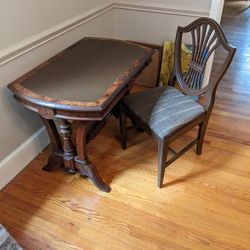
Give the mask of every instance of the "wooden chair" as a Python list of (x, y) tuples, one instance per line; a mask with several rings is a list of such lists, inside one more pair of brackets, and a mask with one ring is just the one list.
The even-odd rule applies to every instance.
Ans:
[[(159, 87), (126, 96), (121, 103), (120, 123), (121, 133), (121, 140), (122, 148), (126, 149), (126, 122), (127, 116), (139, 127), (154, 137), (158, 143), (158, 188), (162, 187), (165, 169), (179, 157), (196, 144), (196, 152), (198, 156), (202, 153), (202, 149), (204, 137), (210, 115), (214, 104), (216, 91), (218, 84), (227, 70), (234, 56), (236, 49), (228, 44), (226, 37), (217, 22), (209, 18), (200, 18), (185, 27), (178, 27), (175, 41), (174, 64), (173, 72), (168, 86)], [(206, 70), (207, 62), (218, 48), (223, 49), (225, 53), (225, 57), (219, 66), (219, 70), (213, 73), (213, 77), (205, 87), (202, 83)], [(189, 70), (185, 75), (182, 73), (181, 60), (181, 45), (183, 38), (183, 34), (190, 34), (192, 47), (192, 58)], [(170, 143), (194, 127), (199, 126), (198, 134), (197, 138), (178, 152), (174, 152), (170, 147)], [(167, 161), (168, 150), (173, 151), (174, 156)], [(201, 104), (200, 97), (204, 99), (204, 104)], [(175, 84), (179, 84), (179, 89), (175, 88)]]

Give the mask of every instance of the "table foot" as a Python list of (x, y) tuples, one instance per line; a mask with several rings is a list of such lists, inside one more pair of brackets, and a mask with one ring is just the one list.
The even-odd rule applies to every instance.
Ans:
[(71, 175), (75, 175), (77, 172), (77, 170), (75, 169), (70, 169), (66, 167), (65, 166), (65, 171)]
[(92, 123), (88, 122), (82, 121), (77, 129), (76, 144), (77, 142), (77, 151), (72, 141), (71, 134), (72, 136), (72, 131), (70, 122), (65, 119), (59, 119), (59, 127), (61, 135), (61, 141), (55, 124), (53, 120), (48, 120), (42, 117), (44, 124), (45, 124), (52, 143), (52, 153), (49, 157), (47, 165), (43, 167), (43, 170), (50, 172), (56, 168), (60, 168), (73, 175), (78, 171), (80, 171), (81, 175), (89, 177), (96, 186), (101, 190), (105, 192), (110, 192), (111, 188), (105, 183), (99, 175), (94, 165), (88, 160), (87, 153), (87, 144), (90, 140), (94, 138), (98, 132), (104, 125), (105, 121), (97, 123), (90, 130), (89, 125)]
[(53, 153), (49, 156), (47, 164), (42, 168), (44, 171), (49, 172), (53, 171), (56, 168), (63, 168), (64, 166), (63, 154), (60, 155), (54, 154)]
[(99, 175), (94, 165), (89, 161), (81, 161), (76, 159), (75, 161), (76, 163), (76, 167), (80, 172), (82, 176), (86, 176), (90, 178), (93, 183), (101, 190), (108, 193), (109, 191), (110, 193), (111, 189), (102, 179)]
[(53, 153), (49, 156), (47, 164), (41, 169), (47, 172), (51, 172), (55, 169), (61, 169), (70, 174), (70, 175), (74, 175), (77, 171), (77, 169), (73, 169), (66, 167), (65, 166), (64, 162), (63, 153), (61, 154), (55, 154)]

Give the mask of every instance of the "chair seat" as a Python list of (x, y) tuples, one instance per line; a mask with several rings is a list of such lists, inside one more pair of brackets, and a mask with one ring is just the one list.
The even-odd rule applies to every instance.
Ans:
[(123, 99), (123, 103), (155, 133), (160, 139), (164, 139), (176, 132), (179, 129), (196, 118), (205, 113), (203, 106), (196, 102), (189, 96), (184, 95), (184, 94), (175, 88), (171, 86), (164, 86), (129, 95)]

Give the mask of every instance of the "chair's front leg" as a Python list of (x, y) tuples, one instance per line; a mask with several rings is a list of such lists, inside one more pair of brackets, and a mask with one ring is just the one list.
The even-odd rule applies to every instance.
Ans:
[(166, 163), (168, 152), (168, 144), (167, 142), (163, 140), (159, 140), (158, 143), (158, 187), (161, 188), (163, 184), (164, 175), (165, 173)]
[(197, 145), (196, 150), (197, 155), (201, 155), (202, 153), (204, 138), (208, 122), (209, 121), (205, 121), (199, 125), (198, 136), (198, 141)]

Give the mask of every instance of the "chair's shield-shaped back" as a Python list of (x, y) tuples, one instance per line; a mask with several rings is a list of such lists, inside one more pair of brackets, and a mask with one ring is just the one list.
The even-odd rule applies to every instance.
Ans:
[[(218, 84), (228, 68), (230, 64), (236, 49), (229, 44), (221, 28), (217, 22), (209, 18), (200, 18), (185, 27), (178, 27), (175, 41), (174, 70), (174, 74), (183, 92), (188, 95), (194, 96), (198, 96), (203, 94), (209, 90), (211, 92), (215, 91)], [(213, 58), (214, 53), (219, 47), (223, 48), (226, 54), (220, 64), (219, 69), (215, 77), (204, 86), (204, 77), (207, 72), (209, 63), (211, 63)], [(192, 54), (188, 70), (184, 75), (182, 68), (182, 61), (181, 46), (183, 42), (183, 37), (189, 34)]]

